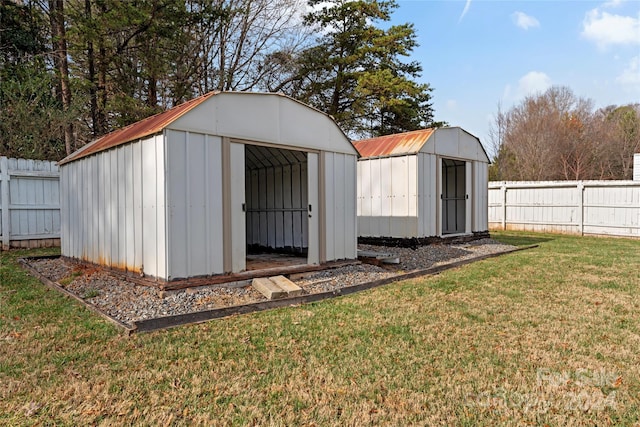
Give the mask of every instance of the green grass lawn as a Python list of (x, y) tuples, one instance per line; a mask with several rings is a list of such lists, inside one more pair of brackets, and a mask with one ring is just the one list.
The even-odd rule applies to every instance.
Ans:
[(427, 278), (401, 282), (349, 296), (306, 305), (222, 319), (202, 324), (130, 337), (74, 301), (44, 287), (15, 264), (18, 256), (53, 253), (49, 251), (15, 251), (0, 253), (0, 425), (488, 425), (638, 425), (640, 417), (640, 241), (521, 233), (495, 233), (492, 237), (517, 245), (540, 244), (537, 248), (482, 261)]

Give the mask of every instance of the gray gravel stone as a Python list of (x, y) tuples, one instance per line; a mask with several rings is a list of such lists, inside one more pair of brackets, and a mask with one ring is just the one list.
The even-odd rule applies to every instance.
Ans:
[[(172, 315), (183, 314), (267, 300), (261, 294), (250, 286), (240, 286), (236, 284), (229, 286), (206, 286), (176, 291), (162, 291), (152, 286), (143, 286), (109, 274), (107, 271), (95, 268), (83, 268), (61, 258), (31, 261), (31, 266), (50, 279), (59, 283), (66, 289), (115, 319), (130, 325), (136, 321)], [(510, 250), (513, 246), (501, 244), (491, 239), (483, 239), (459, 245), (437, 244), (425, 246), (415, 249), (366, 245), (359, 245), (359, 249), (393, 254), (400, 257), (400, 264), (383, 268), (367, 264), (359, 264), (311, 273), (302, 278), (293, 281), (307, 294), (334, 291), (341, 288), (399, 275), (411, 271)]]

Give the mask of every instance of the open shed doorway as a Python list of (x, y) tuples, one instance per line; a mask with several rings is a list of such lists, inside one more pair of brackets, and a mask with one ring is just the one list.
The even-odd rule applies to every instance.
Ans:
[(442, 206), (442, 234), (462, 234), (466, 232), (466, 207), (467, 201), (466, 180), (466, 162), (458, 160), (442, 158), (442, 192), (441, 196)]
[(309, 207), (308, 156), (306, 152), (263, 146), (246, 144), (245, 149), (245, 181), (247, 260), (246, 269), (251, 270), (307, 264), (309, 247)]

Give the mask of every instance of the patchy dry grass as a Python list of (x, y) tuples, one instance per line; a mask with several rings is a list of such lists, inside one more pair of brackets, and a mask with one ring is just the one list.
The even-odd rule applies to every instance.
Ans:
[(325, 302), (236, 317), (129, 338), (75, 302), (43, 287), (15, 265), (15, 258), (27, 254), (24, 250), (0, 254), (0, 425), (248, 425), (412, 425), (637, 425), (640, 417), (640, 322), (640, 241), (510, 233), (493, 236), (510, 244), (540, 244), (539, 248), (482, 261), (432, 277), (400, 283)]

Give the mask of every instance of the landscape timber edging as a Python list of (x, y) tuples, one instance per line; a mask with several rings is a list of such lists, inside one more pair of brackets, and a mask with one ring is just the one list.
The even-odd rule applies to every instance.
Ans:
[(93, 312), (104, 318), (115, 325), (123, 328), (129, 336), (134, 330), (132, 327), (105, 313), (75, 294), (67, 290), (56, 282), (53, 281), (43, 275), (29, 264), (28, 260), (51, 259), (55, 259), (61, 257), (58, 255), (51, 255), (47, 256), (42, 256), (19, 258), (18, 261), (23, 267), (42, 282), (45, 286), (58, 291), (67, 296), (79, 302)]
[(26, 269), (37, 277), (47, 286), (57, 290), (80, 302), (96, 313), (118, 326), (122, 327), (127, 335), (144, 332), (151, 332), (186, 325), (201, 323), (211, 320), (242, 314), (246, 314), (271, 309), (310, 303), (346, 295), (386, 285), (391, 283), (439, 273), (451, 269), (478, 261), (538, 247), (538, 245), (534, 244), (496, 253), (481, 255), (476, 257), (424, 269), (414, 270), (407, 273), (341, 288), (331, 291), (309, 294), (300, 296), (267, 301), (263, 301), (208, 310), (135, 321), (130, 326), (106, 314), (76, 295), (70, 292), (41, 274), (28, 264), (28, 260), (57, 258), (59, 256), (50, 256), (21, 258), (18, 260)]

